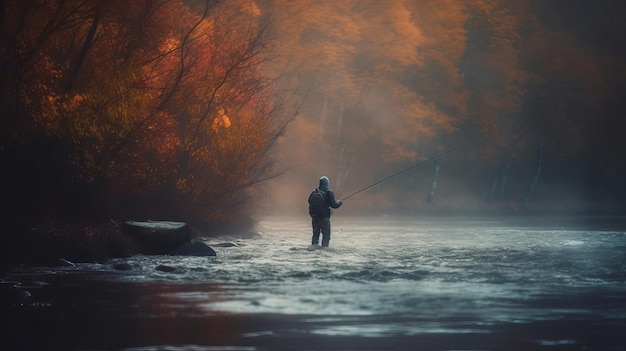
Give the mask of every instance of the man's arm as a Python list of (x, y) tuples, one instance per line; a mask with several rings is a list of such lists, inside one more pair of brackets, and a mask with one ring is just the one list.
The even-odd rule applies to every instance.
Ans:
[(334, 194), (330, 189), (327, 193), (330, 207), (331, 207), (335, 209), (340, 208), (343, 203), (344, 202), (340, 200), (336, 202)]

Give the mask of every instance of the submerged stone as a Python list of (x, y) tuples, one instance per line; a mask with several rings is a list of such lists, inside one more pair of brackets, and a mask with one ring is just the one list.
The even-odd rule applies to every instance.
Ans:
[(217, 247), (236, 247), (239, 245), (233, 242), (220, 242), (222, 243), (212, 244), (212, 246)]
[(121, 263), (117, 263), (113, 265), (113, 268), (116, 270), (120, 270), (124, 271), (128, 270), (132, 270), (132, 266), (129, 264), (125, 262)]
[(185, 256), (216, 256), (216, 252), (209, 246), (205, 243), (201, 241), (193, 241), (193, 242), (185, 244), (179, 247), (172, 252), (172, 255)]
[(155, 270), (165, 272), (172, 272), (176, 270), (176, 268), (171, 266), (163, 265), (157, 265), (159, 266), (155, 267)]

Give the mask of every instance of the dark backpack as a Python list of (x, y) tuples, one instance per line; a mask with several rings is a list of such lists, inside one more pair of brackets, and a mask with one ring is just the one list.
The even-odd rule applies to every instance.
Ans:
[(321, 217), (325, 215), (326, 207), (326, 195), (325, 191), (316, 187), (310, 195), (308, 200), (309, 204), (309, 215), (312, 217)]

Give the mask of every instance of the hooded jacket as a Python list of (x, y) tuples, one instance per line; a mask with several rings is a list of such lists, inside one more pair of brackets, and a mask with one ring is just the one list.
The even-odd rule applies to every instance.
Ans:
[(325, 198), (326, 202), (325, 207), (327, 215), (326, 217), (330, 217), (331, 213), (330, 207), (335, 209), (338, 208), (343, 204), (341, 202), (337, 202), (334, 195), (333, 191), (329, 187), (329, 180), (327, 176), (322, 176), (319, 181), (319, 189), (325, 191)]

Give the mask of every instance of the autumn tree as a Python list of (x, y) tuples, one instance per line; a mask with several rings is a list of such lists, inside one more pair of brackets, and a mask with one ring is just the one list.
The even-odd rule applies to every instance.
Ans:
[[(131, 3), (115, 1), (4, 2), (2, 13), (13, 20), (3, 21), (3, 67), (13, 67), (2, 71), (9, 96), (2, 101), (11, 110), (7, 136), (3, 137), (2, 165), (19, 173), (35, 171), (34, 156), (21, 157), (26, 144), (36, 152), (47, 151), (68, 171), (51, 178), (47, 186), (56, 188), (63, 182), (67, 198), (56, 192), (44, 200), (31, 193), (31, 203), (66, 204), (73, 202), (93, 215), (97, 211), (120, 217), (172, 218), (201, 223), (236, 220), (247, 217), (251, 186), (275, 174), (271, 148), (290, 119), (283, 100), (275, 94), (279, 83), (276, 77), (265, 77), (259, 71), (261, 64), (273, 58), (265, 36), (266, 18), (248, 1), (206, 1), (189, 3), (156, 0)], [(50, 163), (41, 175), (48, 178), (56, 172)], [(22, 159), (27, 169), (18, 169), (17, 158)], [(30, 186), (23, 183), (17, 192)]]
[[(407, 78), (409, 72), (425, 69), (426, 65), (421, 48), (436, 39), (427, 39), (412, 14), (413, 4), (405, 1), (384, 2), (376, 1), (307, 1), (291, 2), (273, 1), (267, 8), (275, 17), (275, 37), (279, 42), (277, 50), (285, 60), (275, 62), (281, 70), (301, 79), (301, 96), (306, 97), (299, 117), (289, 129), (299, 136), (306, 132), (309, 137), (284, 140), (297, 163), (303, 163), (294, 177), (316, 181), (321, 172), (330, 176), (336, 191), (340, 194), (386, 173), (390, 167), (402, 167), (422, 159), (436, 148), (429, 148), (429, 141), (441, 134), (455, 129), (457, 115), (443, 110), (423, 98)], [(369, 194), (363, 194), (361, 199), (366, 199)]]
[[(445, 156), (453, 161), (440, 163), (439, 174), (445, 181), (440, 188), (448, 192), (451, 206), (464, 196), (481, 208), (523, 208), (523, 204), (542, 206), (541, 199), (560, 198), (558, 187), (602, 189), (599, 179), (613, 179), (622, 172), (615, 158), (621, 148), (618, 138), (603, 138), (614, 133), (623, 107), (616, 97), (623, 88), (623, 50), (619, 49), (623, 39), (618, 34), (623, 27), (623, 5), (616, 2), (590, 3), (582, 0), (545, 2), (425, 0), (388, 2), (350, 1), (267, 1), (262, 9), (277, 18), (273, 37), (284, 61), (275, 61), (281, 70), (304, 82), (298, 92), (306, 101), (283, 143), (285, 154), (300, 165), (293, 182), (315, 182), (320, 172), (331, 175), (339, 190), (349, 184), (364, 184), (418, 159), (456, 145), (460, 151)], [(363, 200), (370, 195), (379, 203), (392, 199), (399, 204), (418, 179), (428, 179), (438, 168), (416, 170), (414, 174), (382, 186), (358, 198)], [(558, 181), (566, 170), (573, 175), (587, 174), (565, 183)], [(409, 200), (401, 205), (412, 206)]]
[(489, 199), (501, 198), (506, 190), (511, 161), (515, 157), (522, 136), (517, 133), (526, 74), (519, 64), (519, 46), (521, 39), (519, 33), (519, 20), (515, 15), (509, 3), (505, 1), (477, 1), (466, 2), (468, 37), (468, 43), (460, 69), (470, 93), (469, 102), (469, 116), (464, 127), (465, 131), (472, 134), (473, 143), (482, 144), (483, 150), (497, 170), (488, 194)]
[[(579, 201), (587, 201), (591, 209), (601, 201), (618, 196), (615, 192), (619, 187), (614, 176), (621, 173), (615, 152), (623, 147), (617, 140), (621, 139), (615, 134), (621, 119), (616, 117), (624, 108), (623, 104), (617, 102), (616, 95), (623, 91), (624, 69), (616, 62), (623, 61), (625, 55), (619, 51), (621, 36), (616, 35), (624, 24), (617, 19), (625, 9), (621, 4), (593, 4), (578, 1), (568, 3), (566, 15), (554, 4), (535, 2), (529, 6), (532, 11), (525, 21), (527, 37), (523, 47), (522, 60), (530, 73), (525, 104), (529, 124), (553, 163), (558, 164), (561, 172), (568, 172), (570, 186), (584, 190), (571, 193)], [(526, 199), (532, 200), (532, 187)], [(547, 181), (554, 182), (553, 178)]]

